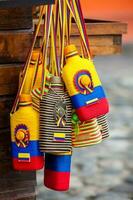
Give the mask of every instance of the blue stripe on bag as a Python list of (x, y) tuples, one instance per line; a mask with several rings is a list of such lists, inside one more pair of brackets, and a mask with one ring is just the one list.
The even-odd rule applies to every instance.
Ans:
[(37, 141), (30, 141), (29, 145), (25, 148), (18, 147), (15, 142), (12, 142), (12, 155), (14, 158), (18, 158), (18, 154), (21, 153), (29, 153), (31, 157), (34, 156), (43, 156), (43, 153), (40, 152), (39, 147), (39, 142)]
[(93, 92), (90, 94), (85, 94), (87, 95), (82, 94), (78, 94), (73, 96), (71, 96), (71, 100), (74, 108), (76, 109), (81, 107), (87, 105), (86, 102), (90, 101), (97, 98), (98, 100), (104, 98), (105, 98), (105, 94), (103, 88), (100, 86), (96, 87), (95, 87)]
[(51, 170), (58, 172), (70, 172), (71, 164), (71, 155), (54, 155), (46, 153), (45, 156), (45, 168)]

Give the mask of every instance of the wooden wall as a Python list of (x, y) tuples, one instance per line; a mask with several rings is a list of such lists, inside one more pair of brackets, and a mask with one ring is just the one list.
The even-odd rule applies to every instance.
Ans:
[(0, 9), (0, 200), (35, 200), (36, 175), (34, 172), (27, 172), (15, 171), (12, 169), (11, 154), (10, 126), (9, 119), (9, 115), (14, 99), (15, 95), (17, 91), (18, 83), (18, 78), (19, 72), (23, 65), (26, 59), (29, 49), (31, 45), (33, 35), (32, 22), (32, 10), (29, 6), (29, 8), (15, 9)]

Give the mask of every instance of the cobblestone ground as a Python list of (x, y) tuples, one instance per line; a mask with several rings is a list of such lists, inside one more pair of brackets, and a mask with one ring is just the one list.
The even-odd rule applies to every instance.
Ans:
[(111, 138), (96, 146), (80, 149), (76, 149), (73, 154), (72, 167), (71, 182), (71, 186), (69, 191), (65, 193), (61, 193), (52, 191), (47, 189), (43, 186), (43, 171), (38, 173), (38, 196), (37, 200), (133, 200), (133, 65), (133, 45), (131, 45), (124, 47), (123, 55), (103, 57), (96, 58), (95, 63), (99, 72), (101, 76), (102, 81), (107, 93), (110, 100), (111, 106), (111, 111), (109, 116), (110, 128), (110, 132)]

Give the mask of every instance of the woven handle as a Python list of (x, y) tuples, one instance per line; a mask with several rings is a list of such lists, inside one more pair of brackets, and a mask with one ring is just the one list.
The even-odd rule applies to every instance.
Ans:
[(29, 52), (28, 57), (26, 63), (24, 67), (22, 80), (20, 84), (20, 86), (17, 93), (12, 109), (11, 112), (12, 115), (17, 109), (17, 108), (19, 101), (19, 96), (21, 95), (25, 81), (29, 66), (29, 64), (30, 64), (33, 51), (37, 37), (39, 32), (42, 19), (43, 15), (45, 11), (45, 6), (42, 6), (39, 19), (37, 27), (33, 40), (31, 48)]
[(85, 51), (89, 59), (91, 59), (91, 56), (90, 47), (87, 34), (84, 20), (82, 12), (81, 5), (79, 0), (66, 0), (68, 6), (75, 21), (80, 34), (81, 39), (84, 51)]

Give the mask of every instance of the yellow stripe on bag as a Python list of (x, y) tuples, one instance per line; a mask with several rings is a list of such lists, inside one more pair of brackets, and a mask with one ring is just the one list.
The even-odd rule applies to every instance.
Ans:
[(61, 138), (65, 138), (65, 134), (63, 133), (54, 133), (54, 137)]
[(73, 144), (73, 147), (77, 148), (82, 147), (90, 146), (98, 144), (102, 142), (102, 140), (98, 140), (100, 141), (95, 142), (97, 141), (94, 141), (82, 144), (81, 143), (79, 144), (75, 143), (77, 144)]
[(94, 98), (96, 99), (93, 99), (89, 101), (86, 102), (86, 104), (90, 104), (94, 103), (98, 101), (98, 98)]
[(18, 158), (30, 158), (30, 154), (28, 153), (19, 153), (18, 156)]
[(50, 153), (53, 155), (60, 155), (58, 156), (67, 155), (72, 155), (72, 154), (71, 150), (70, 152), (58, 153)]

